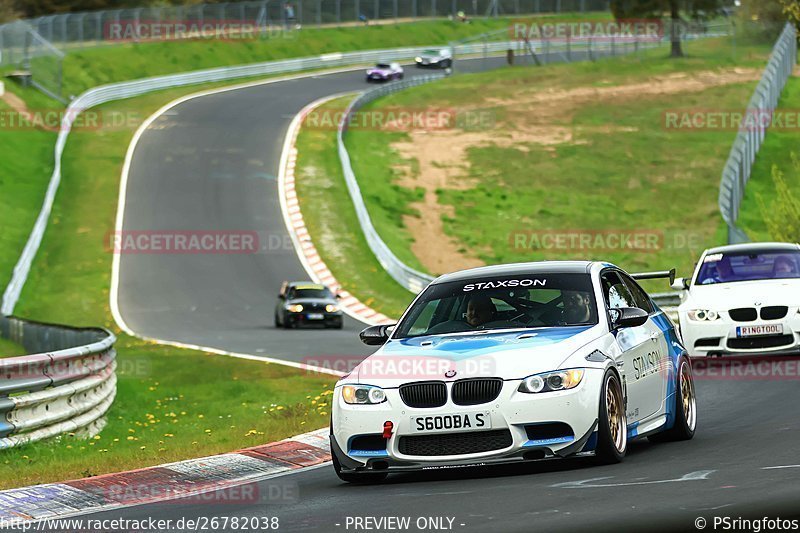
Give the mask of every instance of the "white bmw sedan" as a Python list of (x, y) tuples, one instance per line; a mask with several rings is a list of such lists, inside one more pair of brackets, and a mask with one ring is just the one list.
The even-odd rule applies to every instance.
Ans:
[(707, 250), (702, 255), (691, 280), (679, 278), (675, 281), (674, 288), (684, 291), (679, 309), (680, 330), (687, 349), (692, 356), (717, 356), (733, 354), (762, 354), (795, 353), (800, 351), (800, 246), (786, 243), (751, 243), (718, 247)]
[[(415, 300), (396, 326), (375, 325), (361, 332), (362, 342), (383, 346), (336, 385), (332, 402), (331, 443), (334, 471), (347, 482), (375, 482), (393, 472), (461, 467), (589, 455), (604, 463), (618, 462), (625, 456), (629, 440), (647, 437), (655, 440), (692, 438), (697, 420), (691, 365), (669, 319), (630, 275), (608, 263), (575, 261), (529, 263), (484, 267), (445, 275), (433, 281)], [(668, 277), (670, 272), (639, 274), (638, 278)]]

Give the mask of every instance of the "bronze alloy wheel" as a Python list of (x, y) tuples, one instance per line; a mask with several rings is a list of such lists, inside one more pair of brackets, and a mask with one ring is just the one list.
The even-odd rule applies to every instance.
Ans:
[(614, 376), (608, 376), (606, 390), (606, 409), (610, 436), (617, 453), (624, 453), (627, 443), (627, 427), (623, 404), (620, 392), (620, 389)]
[(683, 411), (687, 426), (691, 431), (695, 431), (696, 421), (696, 401), (693, 380), (688, 366), (685, 362), (681, 365), (680, 372), (680, 392)]

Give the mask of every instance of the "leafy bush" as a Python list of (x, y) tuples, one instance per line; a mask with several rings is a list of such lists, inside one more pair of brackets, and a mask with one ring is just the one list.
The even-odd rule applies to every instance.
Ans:
[[(792, 187), (781, 170), (775, 164), (772, 169), (772, 177), (776, 191), (776, 199), (768, 206), (762, 196), (758, 196), (760, 208), (771, 238), (777, 241), (792, 242), (800, 242), (800, 200), (792, 191)], [(796, 180), (800, 180), (800, 161), (795, 153), (792, 153), (792, 166)]]

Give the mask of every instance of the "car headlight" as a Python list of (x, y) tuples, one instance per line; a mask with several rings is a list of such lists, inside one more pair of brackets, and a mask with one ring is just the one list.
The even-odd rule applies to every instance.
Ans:
[(528, 393), (537, 393), (571, 389), (579, 385), (584, 375), (584, 369), (571, 369), (532, 375), (523, 379), (518, 389), (519, 392)]
[(386, 396), (384, 391), (379, 387), (364, 385), (344, 385), (342, 388), (342, 397), (347, 404), (378, 404), (386, 401)]
[(696, 310), (691, 310), (687, 313), (690, 320), (697, 321), (714, 321), (720, 319), (719, 315), (716, 311), (703, 309), (694, 309)]
[(290, 312), (295, 313), (299, 313), (303, 311), (303, 306), (300, 304), (291, 304), (287, 306), (287, 310)]
[(331, 304), (327, 304), (325, 310), (326, 308), (326, 312), (330, 313), (334, 313), (338, 311), (339, 311), (339, 307), (337, 305)]
[(415, 61), (417, 62), (421, 62), (422, 60), (422, 58), (418, 56), (416, 58), (415, 56)]

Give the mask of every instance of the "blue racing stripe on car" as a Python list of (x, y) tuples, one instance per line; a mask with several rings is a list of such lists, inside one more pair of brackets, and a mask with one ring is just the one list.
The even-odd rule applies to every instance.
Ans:
[[(431, 335), (402, 339), (397, 342), (391, 342), (384, 346), (383, 355), (405, 354), (412, 350), (417, 355), (427, 355), (433, 357), (440, 357), (445, 356), (456, 360), (525, 347), (534, 348), (558, 343), (577, 335), (591, 328), (593, 326), (574, 326), (572, 327), (558, 327), (517, 331), (509, 333), (491, 333), (478, 335), (454, 336), (441, 336)], [(526, 338), (518, 338), (524, 334)]]
[(676, 332), (672, 322), (663, 311), (652, 317), (653, 321), (664, 333), (670, 363), (665, 396), (665, 409), (666, 421), (663, 427), (664, 431), (674, 426), (676, 416), (675, 409), (675, 402), (674, 398), (677, 391), (677, 378), (678, 364), (681, 357), (687, 353)]
[(523, 447), (540, 446), (545, 446), (564, 443), (571, 442), (574, 440), (574, 436), (563, 436), (565, 437), (560, 437), (545, 439), (528, 440), (527, 442), (523, 444)]
[(388, 457), (388, 452), (381, 450), (349, 450), (347, 454), (353, 456), (376, 457)]

